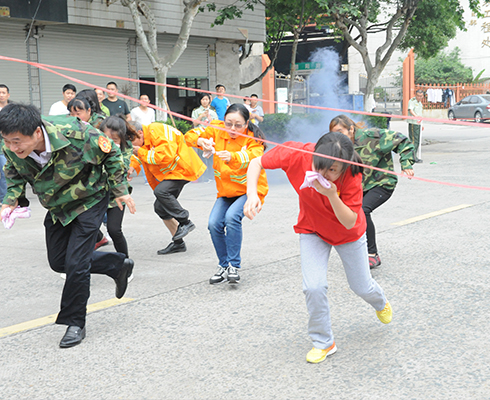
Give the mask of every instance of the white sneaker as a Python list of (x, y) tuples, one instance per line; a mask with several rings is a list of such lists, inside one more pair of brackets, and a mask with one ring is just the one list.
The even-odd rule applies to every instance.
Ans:
[(232, 284), (234, 284), (239, 283), (240, 277), (237, 271), (237, 268), (232, 266), (229, 266), (227, 270), (227, 274), (228, 282)]
[(59, 274), (61, 279), (66, 280), (66, 273), (61, 273)]
[(214, 284), (222, 282), (226, 279), (227, 270), (228, 269), (220, 266), (219, 265), (214, 275), (210, 278), (209, 282), (210, 284)]

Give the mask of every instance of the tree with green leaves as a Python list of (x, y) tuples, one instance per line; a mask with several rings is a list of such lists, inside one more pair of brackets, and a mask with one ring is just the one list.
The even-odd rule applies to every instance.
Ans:
[[(183, 0), (184, 6), (181, 29), (173, 47), (169, 53), (162, 56), (159, 53), (157, 43), (157, 27), (155, 15), (145, 0), (120, 0), (122, 5), (129, 8), (135, 25), (135, 29), (139, 41), (150, 61), (155, 72), (155, 82), (160, 83), (166, 83), (167, 75), (170, 69), (178, 60), (185, 50), (190, 36), (190, 32), (193, 21), (199, 10), (200, 5), (204, 0)], [(165, 98), (166, 100), (166, 87), (158, 85), (157, 88), (156, 105), (161, 108), (166, 109)], [(162, 111), (156, 109), (156, 120), (162, 120), (166, 119), (166, 114)], [(143, 17), (148, 26), (148, 32), (143, 29)], [(107, 5), (114, 3), (119, 0), (107, 0)]]
[[(213, 24), (223, 24), (228, 20), (241, 17), (242, 9), (252, 9), (259, 4), (265, 6), (266, 12), (266, 23), (268, 40), (266, 45), (273, 48), (273, 57), (270, 64), (267, 68), (259, 77), (248, 83), (240, 85), (240, 88), (244, 88), (260, 81), (272, 67), (282, 42), (286, 33), (290, 33), (293, 37), (292, 41), (291, 64), (290, 76), (288, 92), (288, 102), (292, 104), (293, 98), (293, 88), (296, 72), (296, 58), (298, 43), (301, 35), (308, 25), (320, 25), (326, 21), (323, 9), (316, 0), (239, 0), (233, 4), (217, 8), (214, 3), (209, 4), (205, 7), (210, 11), (217, 11), (218, 15)], [(292, 114), (292, 107), (289, 107), (289, 114)]]
[[(365, 102), (365, 110), (370, 111), (374, 106), (374, 89), (382, 72), (390, 60), (393, 53), (397, 48), (404, 49), (413, 48), (415, 53), (422, 57), (428, 57), (435, 54), (447, 45), (448, 41), (456, 35), (457, 29), (465, 29), (463, 17), (463, 11), (460, 0), (316, 0), (330, 17), (344, 39), (351, 46), (360, 53), (367, 75), (367, 84)], [(374, 59), (370, 56), (368, 46), (369, 39), (371, 34), (380, 32), (385, 34), (385, 41), (375, 50)], [(470, 9), (480, 16), (479, 7), (479, 0), (469, 0)]]
[(441, 51), (436, 56), (425, 59), (421, 57), (415, 60), (414, 71), (415, 83), (420, 84), (451, 84), (472, 82), (473, 78), (473, 72), (471, 68), (464, 65), (460, 60), (460, 48), (456, 48), (448, 53)]

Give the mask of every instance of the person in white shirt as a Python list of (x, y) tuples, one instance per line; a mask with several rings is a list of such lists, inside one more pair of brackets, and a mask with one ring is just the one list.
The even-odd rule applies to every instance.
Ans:
[(256, 125), (257, 127), (264, 119), (264, 112), (261, 106), (258, 105), (258, 95), (253, 93), (250, 97), (250, 105), (248, 106), (250, 113), (250, 121)]
[(145, 103), (138, 106), (132, 109), (130, 114), (132, 120), (140, 123), (140, 124), (145, 126), (155, 122), (155, 110), (146, 106), (150, 104), (150, 100), (147, 94), (141, 94), (139, 99)]
[(211, 100), (211, 95), (207, 93), (199, 93), (201, 106), (194, 109), (191, 115), (193, 122), (194, 127), (202, 127), (206, 128), (206, 125), (202, 124), (203, 122), (209, 124), (213, 120), (217, 120), (218, 116), (214, 108), (210, 106)]
[(49, 111), (49, 115), (60, 115), (69, 114), (67, 107), (68, 103), (76, 96), (76, 87), (71, 84), (64, 85), (62, 90), (63, 96), (63, 100), (54, 103), (51, 107)]

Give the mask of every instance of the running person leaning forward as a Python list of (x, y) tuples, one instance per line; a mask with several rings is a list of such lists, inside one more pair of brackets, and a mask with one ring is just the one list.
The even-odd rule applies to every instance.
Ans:
[[(415, 161), (415, 152), (414, 147), (408, 138), (401, 133), (384, 129), (359, 129), (353, 120), (344, 115), (339, 115), (330, 122), (330, 131), (343, 133), (353, 142), (356, 152), (360, 155), (363, 164), (394, 172), (392, 152), (399, 154), (402, 172), (409, 177), (415, 176), (412, 167)], [(382, 264), (377, 250), (375, 226), (370, 214), (383, 204), (392, 196), (398, 180), (396, 176), (385, 172), (365, 168), (363, 175), (363, 201), (362, 206), (366, 219), (367, 227), (366, 231), (370, 269), (377, 267)]]
[(172, 241), (166, 248), (159, 250), (158, 254), (162, 255), (186, 251), (186, 246), (183, 239), (188, 233), (195, 229), (195, 225), (189, 220), (189, 212), (183, 208), (177, 199), (185, 185), (191, 181), (197, 180), (207, 168), (194, 150), (186, 145), (183, 133), (170, 126), (162, 123), (153, 123), (147, 126), (142, 126), (137, 122), (131, 121), (130, 124), (135, 127), (138, 137), (132, 141), (134, 158), (132, 159), (129, 174), (136, 170), (138, 174), (143, 166), (149, 184), (154, 191), (155, 198), (154, 209), (157, 215), (162, 219), (172, 236)]
[(128, 193), (128, 188), (123, 161), (118, 147), (98, 130), (74, 117), (62, 116), (43, 117), (33, 105), (10, 104), (0, 111), (0, 131), (4, 140), (4, 150), (7, 160), (5, 172), (9, 188), (3, 202), (2, 209), (15, 208), (25, 192), (25, 187), (28, 182), (38, 196), (40, 202), (48, 211), (44, 221), (48, 259), (51, 268), (55, 271), (66, 275), (61, 301), (61, 308), (56, 320), (57, 324), (69, 325), (59, 347), (71, 347), (81, 343), (85, 336), (86, 308), (90, 292), (90, 273), (109, 275), (116, 282), (116, 297), (121, 298), (126, 291), (128, 278), (133, 268), (133, 261), (121, 253), (94, 252), (97, 234), (108, 205), (110, 191), (121, 209), (124, 202), (131, 212), (135, 212), (134, 202)]

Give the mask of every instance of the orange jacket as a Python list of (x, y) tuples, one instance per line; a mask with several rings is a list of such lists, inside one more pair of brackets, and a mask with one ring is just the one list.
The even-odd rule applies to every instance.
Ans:
[(204, 172), (206, 167), (197, 154), (192, 148), (188, 147), (185, 141), (184, 136), (180, 131), (168, 125), (161, 123), (153, 123), (147, 126), (143, 126), (144, 140), (144, 144), (139, 148), (137, 157), (132, 157), (131, 162), (131, 166), (139, 173), (143, 165), (148, 182), (153, 189), (163, 180), (182, 180), (193, 181), (198, 179)]
[[(187, 132), (185, 136), (186, 143), (191, 146), (196, 147), (198, 138), (213, 139), (215, 144), (214, 147), (216, 151), (228, 150), (231, 154), (231, 161), (225, 162), (215, 155), (213, 157), (213, 164), (214, 172), (218, 193), (217, 197), (234, 197), (246, 194), (247, 188), (246, 182), (248, 165), (252, 159), (263, 155), (264, 150), (263, 145), (256, 141), (252, 132), (246, 130), (250, 137), (238, 136), (233, 140), (226, 131), (209, 126), (206, 128), (196, 128)], [(265, 170), (262, 170), (258, 184), (258, 195), (262, 202), (268, 191), (268, 185)], [(213, 120), (210, 124), (224, 128), (224, 121)]]

